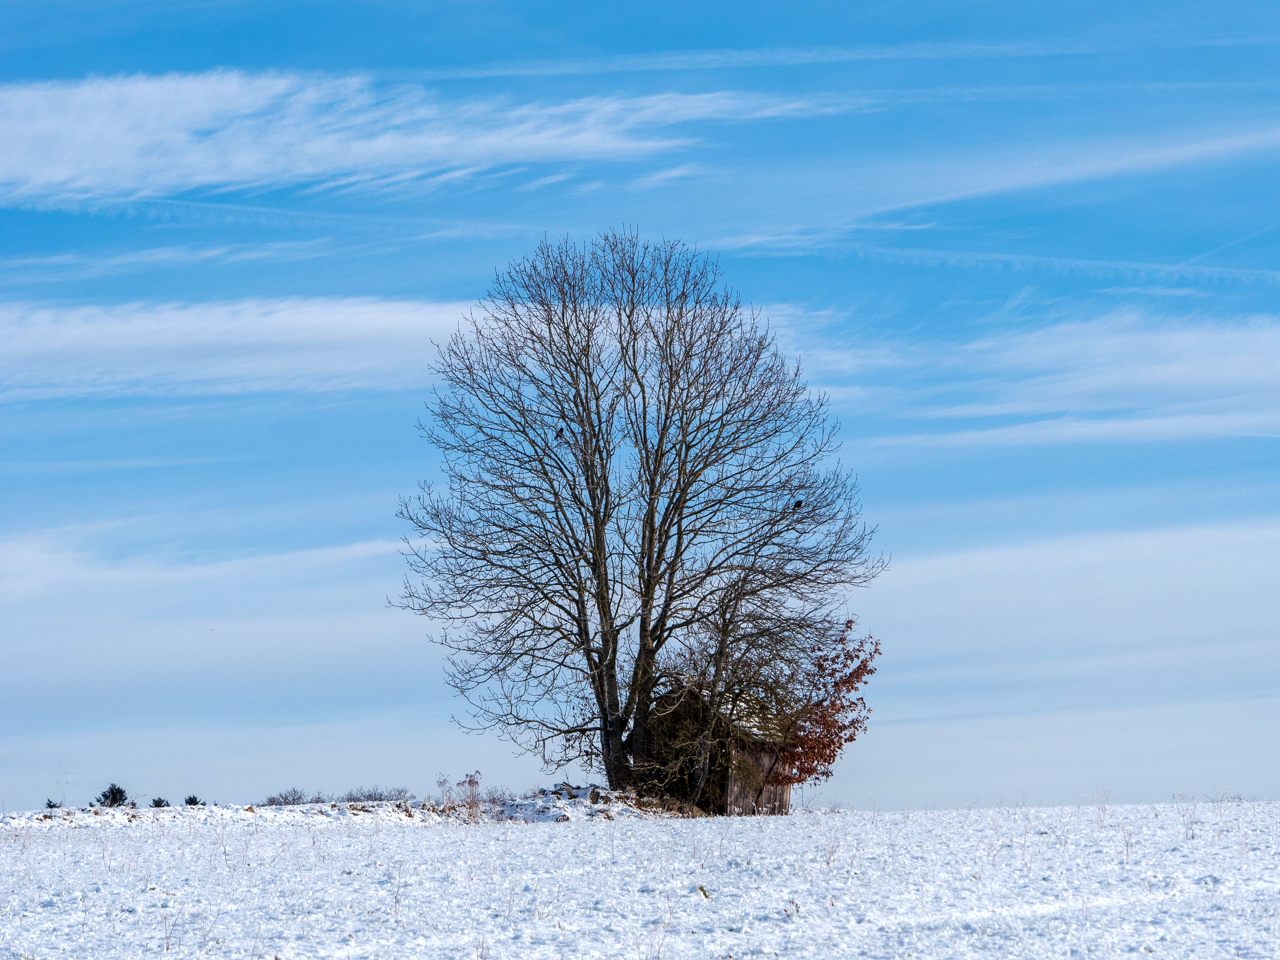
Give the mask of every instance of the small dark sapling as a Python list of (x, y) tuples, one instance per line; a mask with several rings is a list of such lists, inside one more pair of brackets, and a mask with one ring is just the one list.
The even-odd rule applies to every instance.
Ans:
[(103, 792), (94, 799), (94, 805), (111, 808), (124, 806), (130, 803), (128, 795), (124, 788), (112, 782)]

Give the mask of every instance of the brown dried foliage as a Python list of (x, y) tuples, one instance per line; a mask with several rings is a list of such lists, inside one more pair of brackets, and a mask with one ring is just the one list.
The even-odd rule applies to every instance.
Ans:
[(790, 718), (791, 730), (770, 781), (779, 784), (796, 784), (828, 779), (842, 750), (865, 731), (870, 710), (859, 691), (876, 669), (873, 663), (880, 652), (880, 642), (869, 636), (855, 639), (851, 635), (855, 620), (849, 619), (836, 642), (829, 648), (816, 648), (810, 664), (798, 679), (802, 705)]

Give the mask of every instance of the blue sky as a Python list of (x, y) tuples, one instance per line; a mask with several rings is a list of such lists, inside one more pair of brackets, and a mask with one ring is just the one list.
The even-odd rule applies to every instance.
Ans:
[(494, 737), (464, 736), (422, 622), (387, 606), (403, 575), (395, 500), (437, 469), (417, 432), (433, 348), (504, 264), (541, 239), (628, 225), (708, 249), (833, 403), (890, 571), (849, 602), (886, 650), (868, 694), (874, 722), (817, 799), (883, 806), (1163, 798), (1179, 792), (1280, 796), (1273, 744), (1280, 733), (1280, 443), (1280, 79), (1280, 10), (1270, 4), (822, 4), (597, 5), (166, 2), (104, 4), (10, 1), (0, 53), (0, 795), (10, 809), (62, 792), (81, 803), (113, 779), (142, 794), (250, 802), (290, 784), (333, 791), (376, 781), (427, 790), (439, 771), (525, 787), (546, 778)]

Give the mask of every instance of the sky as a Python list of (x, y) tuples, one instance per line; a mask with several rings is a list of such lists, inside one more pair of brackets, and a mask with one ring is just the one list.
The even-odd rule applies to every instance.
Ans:
[(1280, 798), (1280, 189), (1280, 8), (1268, 3), (567, 4), (7, 0), (0, 58), (0, 805), (25, 810), (52, 798), (83, 805), (112, 780), (138, 795), (250, 803), (288, 786), (333, 792), (372, 782), (432, 792), (439, 773), (522, 789), (557, 779), (495, 736), (466, 734), (426, 623), (391, 605), (406, 573), (396, 501), (439, 473), (434, 451), (418, 436), (435, 348), (505, 265), (547, 237), (584, 239), (611, 227), (682, 240), (711, 254), (831, 404), (888, 572), (847, 602), (885, 650), (866, 693), (873, 721), (828, 782), (797, 801), (887, 808), (1165, 799), (1181, 794)]

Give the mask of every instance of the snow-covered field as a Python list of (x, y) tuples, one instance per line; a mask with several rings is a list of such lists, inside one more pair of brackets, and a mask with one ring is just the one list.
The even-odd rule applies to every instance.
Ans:
[(785, 818), (673, 819), (579, 798), (550, 797), (483, 810), (479, 824), (393, 804), (271, 808), (215, 808), (18, 814), (0, 820), (0, 958), (134, 958), (163, 954), (179, 957), (296, 958), (735, 958), (762, 956), (829, 958), (1280, 957), (1280, 803), (1221, 800), (1146, 806), (1013, 807), (951, 811), (799, 813)]

